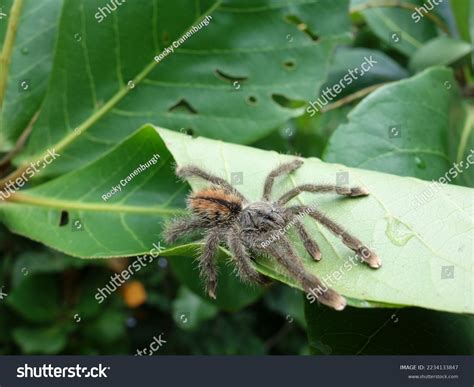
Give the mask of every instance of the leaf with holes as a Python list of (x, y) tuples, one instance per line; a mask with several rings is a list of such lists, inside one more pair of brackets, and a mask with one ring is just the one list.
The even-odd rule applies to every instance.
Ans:
[[(323, 259), (319, 264), (311, 260), (299, 243), (295, 243), (307, 269), (322, 278), (331, 286), (349, 298), (353, 306), (376, 306), (380, 304), (409, 305), (461, 313), (472, 313), (474, 309), (472, 297), (473, 244), (472, 189), (455, 186), (436, 187), (437, 194), (421, 206), (415, 199), (432, 188), (432, 184), (420, 180), (324, 163), (317, 159), (307, 159), (304, 165), (290, 177), (278, 179), (273, 197), (283, 194), (296, 184), (311, 182), (335, 184), (337, 176), (344, 176), (351, 186), (364, 186), (372, 193), (368, 198), (343, 199), (329, 195), (301, 195), (298, 200), (303, 204), (317, 203), (322, 210), (375, 250), (383, 261), (383, 267), (376, 272), (361, 264), (348, 264), (353, 253), (326, 230), (308, 219), (304, 222), (321, 247)], [(172, 162), (182, 165), (194, 164), (231, 181), (239, 177), (237, 188), (250, 199), (259, 200), (265, 177), (276, 166), (293, 158), (274, 153), (202, 138), (195, 138), (163, 129), (157, 131), (149, 126), (142, 129), (94, 163), (34, 188), (25, 190), (0, 203), (1, 219), (11, 230), (76, 256), (90, 257), (135, 255), (145, 253), (161, 239), (162, 222), (173, 215), (183, 214), (185, 185), (178, 183), (172, 171)], [(105, 200), (101, 197), (157, 152), (160, 156), (160, 163), (138, 174), (120, 191)], [(297, 287), (271, 259), (258, 258), (257, 267), (262, 273)], [(195, 255), (198, 244), (165, 250), (163, 254)], [(203, 187), (205, 183), (194, 179), (190, 181), (193, 190)], [(69, 223), (61, 227), (63, 218), (62, 213), (68, 213)], [(75, 227), (74, 219), (79, 220), (80, 227)]]
[(301, 103), (313, 98), (326, 77), (332, 52), (337, 43), (349, 41), (348, 0), (275, 1), (204, 0), (190, 6), (188, 0), (141, 0), (116, 6), (98, 7), (96, 2), (81, 0), (65, 0), (60, 22), (52, 73), (48, 91), (25, 153), (15, 161), (23, 164), (50, 148), (67, 155), (50, 166), (45, 173), (52, 175), (71, 170), (98, 157), (143, 124), (150, 122), (176, 130), (238, 143), (249, 143), (265, 136), (289, 118), (303, 114)]

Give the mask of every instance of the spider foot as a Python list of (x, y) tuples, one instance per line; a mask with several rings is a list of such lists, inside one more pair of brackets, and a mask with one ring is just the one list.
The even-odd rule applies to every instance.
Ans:
[(210, 298), (215, 300), (217, 298), (214, 290), (209, 290), (207, 291), (209, 298), (210, 296)]
[(379, 258), (377, 254), (369, 249), (367, 247), (363, 246), (356, 251), (357, 255), (361, 258), (372, 268), (377, 269), (381, 267), (382, 266), (382, 262), (380, 258)]
[(217, 282), (209, 282), (206, 287), (206, 289), (207, 293), (210, 298), (215, 300), (217, 298), (216, 294)]
[(319, 299), (320, 302), (338, 311), (342, 310), (346, 307), (347, 303), (346, 299), (335, 291), (331, 289), (328, 289)]
[(307, 241), (305, 244), (306, 249), (312, 258), (316, 261), (320, 261), (322, 257), (321, 251), (320, 251), (318, 246), (312, 241)]
[(350, 196), (353, 197), (367, 196), (370, 194), (368, 190), (366, 188), (360, 187), (354, 187), (350, 189)]
[(360, 187), (352, 187), (336, 186), (335, 188), (335, 192), (340, 195), (351, 197), (369, 196), (369, 192), (366, 188)]

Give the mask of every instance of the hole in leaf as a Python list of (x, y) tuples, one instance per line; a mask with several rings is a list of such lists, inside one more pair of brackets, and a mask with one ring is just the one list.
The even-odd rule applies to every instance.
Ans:
[(236, 76), (225, 73), (222, 71), (218, 69), (217, 68), (214, 72), (215, 76), (221, 80), (232, 83), (236, 81), (244, 81), (248, 79), (248, 77), (242, 76)]
[(284, 20), (289, 23), (295, 25), (298, 29), (299, 30), (303, 32), (308, 36), (315, 42), (319, 40), (319, 36), (311, 31), (306, 23), (303, 22), (298, 16), (294, 15), (285, 15)]
[(295, 109), (300, 108), (306, 106), (307, 102), (299, 100), (291, 100), (285, 96), (280, 94), (272, 94), (272, 97), (273, 101), (282, 107), (291, 109)]
[(256, 105), (258, 101), (258, 99), (254, 96), (249, 96), (247, 99), (247, 103), (251, 105)]
[(193, 128), (182, 128), (181, 127), (180, 132), (187, 135), (192, 136), (192, 138), (197, 138), (198, 136), (195, 132)]
[(170, 43), (170, 39), (169, 34), (167, 31), (164, 31), (162, 34), (162, 40), (165, 46), (169, 44)]
[(59, 226), (61, 227), (66, 226), (69, 222), (69, 215), (68, 211), (63, 211), (65, 210), (61, 211), (60, 218)]
[(187, 135), (192, 135), (190, 136), (194, 135), (194, 130), (191, 128), (182, 128), (181, 132)]
[(294, 60), (287, 60), (289, 61), (285, 61), (283, 65), (284, 65), (285, 69), (290, 70), (294, 70), (296, 66), (296, 64)]
[(285, 15), (284, 17), (285, 21), (289, 23), (297, 26), (302, 23), (301, 19), (295, 15), (291, 15)]
[(167, 110), (170, 112), (175, 112), (191, 114), (197, 114), (197, 110), (187, 101), (184, 99), (182, 99), (179, 101), (174, 105)]

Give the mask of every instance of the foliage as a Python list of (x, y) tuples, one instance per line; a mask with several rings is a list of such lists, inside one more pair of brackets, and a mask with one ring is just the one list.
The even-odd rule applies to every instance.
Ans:
[[(472, 288), (474, 168), (465, 165), (474, 148), (473, 0), (446, 1), (416, 22), (414, 14), (424, 1), (340, 0), (299, 1), (261, 0), (202, 0), (191, 6), (189, 1), (141, 0), (124, 4), (98, 23), (98, 4), (84, 0), (5, 0), (6, 23), (0, 23), (0, 156), (1, 186), (6, 200), (0, 200), (0, 290), (8, 294), (0, 300), (0, 354), (133, 354), (161, 334), (167, 343), (155, 354), (472, 354), (474, 349)], [(200, 246), (197, 242), (164, 247), (161, 234), (164, 224), (173, 217), (185, 214), (185, 195), (203, 184), (199, 180), (177, 181), (174, 166), (194, 163), (231, 181), (236, 173), (244, 180), (236, 187), (251, 199), (259, 199), (265, 175), (277, 164), (297, 156), (305, 157), (305, 165), (289, 179), (280, 179), (275, 187), (275, 196), (302, 182), (336, 183), (338, 175), (347, 173), (349, 184), (367, 186), (372, 196), (350, 200), (318, 195), (317, 204), (377, 251), (385, 266), (377, 272), (361, 265), (352, 268), (331, 286), (346, 296), (350, 305), (343, 313), (310, 303), (269, 257), (256, 257), (256, 268), (275, 281), (262, 287), (244, 285), (236, 279), (225, 249), (220, 250), (218, 300), (212, 301), (203, 294), (194, 259)], [(305, 220), (321, 247), (324, 259), (316, 265), (293, 238), (306, 268), (322, 278), (336, 272), (352, 253), (327, 231)], [(375, 59), (376, 65), (344, 88), (314, 115), (305, 108), (369, 57)], [(158, 63), (153, 58), (209, 15), (211, 21)], [(133, 267), (133, 276), (99, 304), (97, 294), (116, 275)], [(160, 155), (157, 164), (135, 175), (119, 192), (103, 197), (153, 155)], [(36, 173), (27, 173), (32, 163), (41, 162), (51, 149), (61, 155)], [(7, 182), (20, 178), (27, 182), (16, 193), (7, 196)], [(152, 247), (160, 246), (160, 254), (137, 270), (140, 255), (150, 256)], [(299, 203), (316, 203), (314, 195), (302, 195)], [(429, 183), (450, 175), (449, 184)], [(454, 177), (453, 165), (463, 166)]]

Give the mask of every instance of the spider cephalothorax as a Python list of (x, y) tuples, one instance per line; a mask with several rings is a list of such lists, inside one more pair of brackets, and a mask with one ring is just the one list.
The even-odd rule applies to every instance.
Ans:
[(319, 279), (306, 271), (290, 242), (282, 231), (287, 229), (289, 225), (293, 225), (302, 240), (305, 248), (314, 260), (320, 260), (321, 252), (316, 242), (312, 239), (299, 219), (302, 214), (308, 215), (341, 238), (343, 243), (352, 250), (371, 267), (376, 268), (381, 266), (380, 258), (360, 241), (314, 207), (301, 206), (284, 206), (301, 192), (332, 193), (350, 197), (367, 196), (369, 192), (363, 188), (351, 188), (339, 186), (306, 184), (295, 187), (275, 201), (270, 199), (274, 179), (279, 176), (293, 172), (304, 163), (298, 159), (278, 167), (269, 174), (265, 182), (261, 201), (250, 202), (229, 183), (194, 166), (189, 166), (178, 169), (176, 173), (182, 178), (196, 176), (208, 181), (212, 186), (192, 194), (188, 197), (188, 208), (192, 211), (190, 216), (174, 220), (165, 228), (165, 238), (168, 243), (174, 243), (177, 239), (198, 233), (205, 238), (199, 260), (200, 273), (204, 281), (208, 295), (212, 298), (216, 298), (217, 270), (215, 262), (215, 255), (220, 244), (225, 244), (229, 250), (238, 275), (244, 281), (257, 284), (263, 280), (252, 264), (252, 255), (265, 254), (274, 258), (276, 262), (284, 268), (290, 277), (294, 278), (306, 292), (314, 293), (314, 289), (325, 289), (318, 292), (317, 298), (323, 303), (338, 310), (344, 309), (346, 303), (345, 299), (333, 290), (325, 287)]

